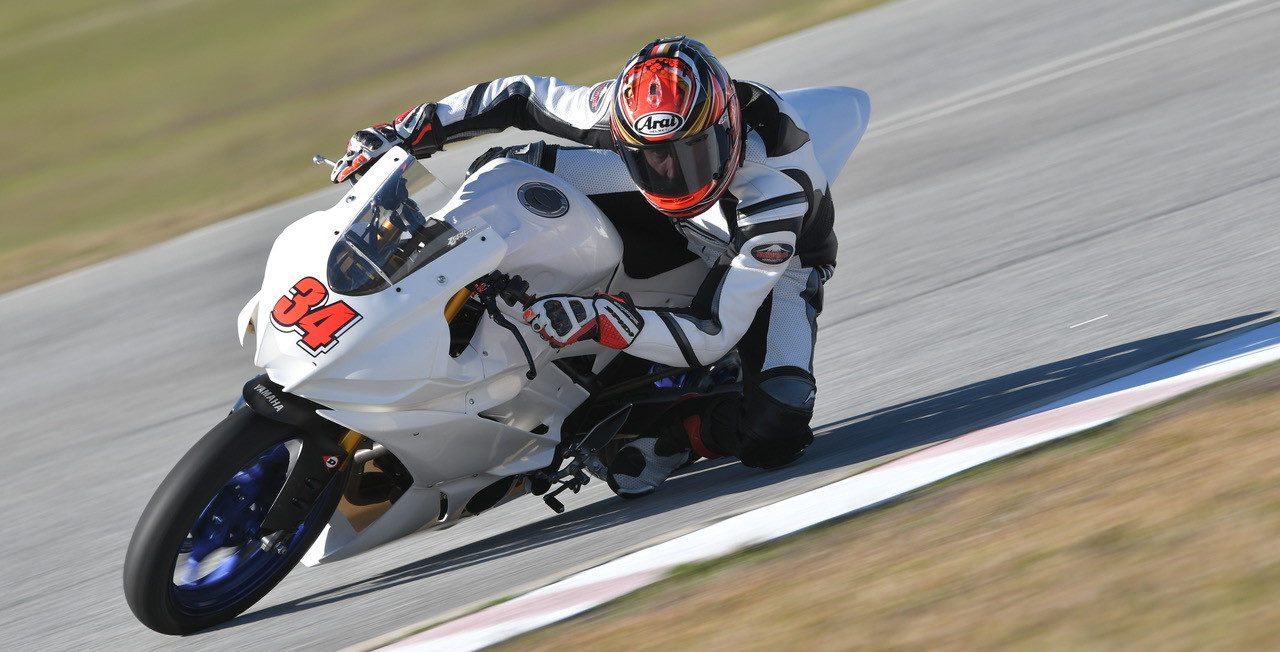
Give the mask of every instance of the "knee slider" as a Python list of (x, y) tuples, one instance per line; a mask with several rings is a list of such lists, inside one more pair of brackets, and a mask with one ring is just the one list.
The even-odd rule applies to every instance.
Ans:
[(796, 375), (777, 375), (769, 378), (759, 383), (760, 391), (784, 405), (796, 409), (812, 411), (816, 394), (816, 385), (812, 379)]
[(760, 468), (775, 468), (795, 460), (814, 439), (809, 424), (812, 416), (816, 387), (812, 379), (798, 375), (778, 375), (762, 381), (754, 391), (749, 391), (745, 397), (749, 407), (742, 425), (740, 459), (745, 465)]

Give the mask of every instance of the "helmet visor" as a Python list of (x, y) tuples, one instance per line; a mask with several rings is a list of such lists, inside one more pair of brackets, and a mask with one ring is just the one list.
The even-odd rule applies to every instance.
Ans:
[(619, 152), (637, 186), (645, 193), (656, 198), (667, 199), (678, 205), (685, 198), (690, 206), (708, 193), (714, 182), (723, 178), (733, 148), (727, 120), (722, 120), (697, 134), (666, 142), (641, 146), (620, 143)]

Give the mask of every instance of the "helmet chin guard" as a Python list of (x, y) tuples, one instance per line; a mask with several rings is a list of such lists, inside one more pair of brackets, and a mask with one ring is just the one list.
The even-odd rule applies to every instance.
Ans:
[(640, 192), (655, 209), (671, 217), (688, 217), (706, 210), (718, 200), (730, 183), (741, 160), (743, 146), (740, 110), (733, 83), (725, 69), (703, 44), (684, 36), (650, 42), (627, 63), (612, 90), (611, 125), (615, 144)]

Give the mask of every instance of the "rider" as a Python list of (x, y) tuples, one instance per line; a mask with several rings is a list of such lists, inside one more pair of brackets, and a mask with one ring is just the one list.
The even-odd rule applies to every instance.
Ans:
[(822, 286), (835, 267), (836, 242), (829, 189), (800, 116), (776, 92), (760, 84), (733, 80), (704, 44), (685, 37), (657, 39), (640, 50), (617, 77), (588, 87), (569, 85), (555, 78), (515, 76), (477, 84), (436, 102), (414, 106), (392, 122), (356, 132), (331, 177), (335, 184), (360, 173), (392, 146), (402, 146), (423, 159), (449, 143), (511, 127), (535, 130), (576, 141), (588, 147), (564, 147), (536, 143), (515, 148), (494, 148), (475, 165), (499, 156), (520, 159), (555, 173), (588, 195), (622, 229), (638, 226), (666, 244), (637, 258), (624, 256), (624, 267), (686, 262), (699, 255), (710, 268), (691, 305), (681, 309), (638, 307), (625, 296), (545, 296), (526, 308), (525, 320), (555, 348), (587, 339), (657, 363), (693, 367), (713, 363), (736, 345), (743, 364), (743, 394), (688, 400), (677, 407), (656, 438), (640, 438), (621, 449), (609, 466), (608, 483), (623, 498), (650, 494), (693, 454), (709, 457), (734, 456), (747, 466), (770, 469), (795, 461), (814, 438), (809, 425), (817, 389), (812, 369), (817, 317), (822, 308)]

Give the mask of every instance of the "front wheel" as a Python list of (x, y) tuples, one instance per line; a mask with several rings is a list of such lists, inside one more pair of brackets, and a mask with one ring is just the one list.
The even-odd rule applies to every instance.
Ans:
[[(230, 620), (260, 599), (288, 573), (320, 533), (339, 500), (346, 472), (334, 472), (301, 524), (292, 532), (273, 533), (262, 530), (262, 519), (281, 489), (303, 445), (297, 430), (263, 418), (248, 408), (239, 408), (203, 437), (180, 461), (162, 483), (143, 512), (128, 547), (123, 572), (125, 598), (136, 617), (149, 628), (165, 634), (186, 634)], [(264, 535), (272, 545), (262, 546)]]

